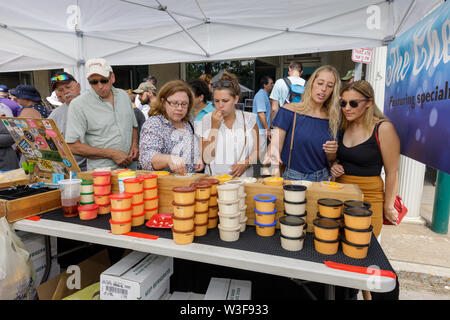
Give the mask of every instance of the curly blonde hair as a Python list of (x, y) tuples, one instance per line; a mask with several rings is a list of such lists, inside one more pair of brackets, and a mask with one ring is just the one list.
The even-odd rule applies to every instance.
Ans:
[(336, 140), (339, 126), (341, 113), (339, 106), (339, 94), (341, 86), (341, 82), (339, 74), (335, 67), (328, 65), (324, 65), (315, 70), (308, 81), (306, 85), (305, 91), (302, 97), (302, 101), (298, 103), (294, 103), (295, 111), (301, 114), (307, 113), (311, 109), (312, 93), (312, 87), (319, 74), (323, 71), (328, 71), (333, 73), (335, 78), (335, 82), (332, 94), (330, 96), (323, 104), (323, 108), (325, 108), (327, 112), (329, 123), (329, 130), (332, 137)]

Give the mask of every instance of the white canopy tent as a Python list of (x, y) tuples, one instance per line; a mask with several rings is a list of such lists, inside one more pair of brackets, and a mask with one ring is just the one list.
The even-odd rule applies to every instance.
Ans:
[(211, 61), (295, 54), (381, 46), (406, 30), (415, 23), (427, 12), (442, 0), (282, 0), (107, 0), (0, 0), (0, 72), (63, 68), (71, 68), (77, 78), (84, 81), (84, 61), (94, 57), (105, 57), (111, 65), (135, 65), (201, 61)]

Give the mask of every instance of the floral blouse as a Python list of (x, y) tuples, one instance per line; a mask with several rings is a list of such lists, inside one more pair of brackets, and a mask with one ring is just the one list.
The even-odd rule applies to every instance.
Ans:
[[(143, 170), (155, 170), (152, 165), (152, 159), (155, 154), (169, 154), (183, 158), (186, 164), (186, 172), (190, 173), (194, 172), (194, 165), (200, 161), (199, 141), (194, 134), (192, 126), (187, 122), (184, 123), (184, 130), (176, 129), (168, 119), (161, 115), (149, 117), (145, 122), (141, 130), (139, 148), (139, 162)], [(159, 169), (160, 170), (172, 171), (169, 168)]]

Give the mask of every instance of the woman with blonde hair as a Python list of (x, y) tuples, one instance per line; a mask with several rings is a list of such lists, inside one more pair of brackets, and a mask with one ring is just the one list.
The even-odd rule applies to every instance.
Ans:
[(272, 140), (263, 164), (275, 166), (271, 174), (280, 176), (281, 172), (277, 168), (280, 163), (288, 167), (283, 172), (284, 179), (298, 180), (321, 181), (329, 179), (329, 163), (335, 160), (337, 148), (337, 139), (340, 116), (340, 111), (338, 105), (339, 100), (340, 80), (339, 74), (333, 66), (325, 65), (315, 70), (308, 81), (301, 102), (286, 104), (279, 110), (273, 121)]
[(158, 93), (156, 100), (151, 103), (151, 108), (149, 112), (149, 117), (145, 122), (141, 131), (139, 149), (140, 150), (139, 161), (143, 170), (167, 170), (182, 175), (203, 170), (204, 166), (201, 161), (198, 140), (195, 136), (193, 127), (189, 120), (194, 101), (193, 94), (188, 84), (180, 80), (171, 81), (164, 85)]

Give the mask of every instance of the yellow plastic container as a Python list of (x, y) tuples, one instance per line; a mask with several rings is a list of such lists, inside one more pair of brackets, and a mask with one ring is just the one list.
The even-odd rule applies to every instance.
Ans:
[(195, 232), (194, 234), (196, 237), (203, 236), (207, 233), (208, 227), (208, 222), (201, 224), (195, 224)]
[(354, 229), (347, 226), (344, 226), (344, 230), (345, 238), (348, 242), (357, 245), (366, 245), (370, 244), (373, 227), (374, 226), (370, 226), (368, 229), (364, 230)]
[(111, 172), (109, 171), (105, 171), (101, 172), (97, 171), (92, 173), (93, 180), (93, 184), (96, 185), (102, 185), (111, 184)]
[(191, 204), (195, 202), (195, 198), (196, 188), (192, 187), (175, 187), (172, 189), (174, 197), (174, 201), (178, 204)]
[(333, 255), (337, 253), (339, 245), (339, 240), (329, 241), (322, 240), (315, 237), (314, 238), (314, 247), (316, 251), (322, 254), (327, 255)]
[(218, 221), (219, 217), (217, 216), (215, 217), (209, 217), (208, 220), (208, 229), (212, 229), (217, 227), (218, 223)]
[(207, 224), (208, 222), (208, 220), (209, 210), (207, 210), (203, 212), (195, 212), (194, 219), (194, 224), (199, 225)]
[(275, 232), (275, 228), (277, 223), (276, 221), (273, 223), (269, 225), (263, 225), (258, 223), (255, 218), (256, 233), (260, 236), (265, 237), (273, 236)]
[(266, 194), (259, 194), (261, 195), (257, 195), (254, 197), (255, 203), (255, 209), (261, 212), (271, 212), (275, 210), (276, 201), (277, 199), (275, 196)]
[(127, 233), (131, 231), (131, 227), (132, 219), (130, 219), (126, 221), (114, 221), (111, 219), (109, 220), (111, 227), (111, 232), (114, 234), (118, 235)]
[(91, 220), (97, 218), (98, 210), (98, 205), (96, 204), (92, 204), (88, 205), (78, 206), (78, 208), (79, 218), (82, 220)]
[(210, 207), (217, 206), (218, 204), (218, 195), (216, 194), (211, 194), (209, 200), (209, 205)]
[(323, 217), (328, 218), (340, 218), (342, 214), (343, 202), (340, 200), (336, 199), (322, 198), (324, 199), (320, 199), (316, 202), (318, 203), (318, 208), (319, 212)]
[(172, 202), (173, 210), (173, 214), (175, 217), (184, 218), (191, 218), (194, 216), (195, 212), (195, 203), (185, 205), (181, 205), (176, 203), (174, 201)]
[(352, 207), (350, 208), (345, 208), (344, 211), (344, 219), (345, 225), (349, 227), (354, 229), (365, 230), (369, 228), (371, 224), (371, 221), (372, 211), (365, 208)]
[(101, 194), (99, 195), (94, 195), (94, 199), (96, 204), (99, 205), (106, 205), (111, 203), (110, 200), (110, 194)]
[(205, 182), (211, 184), (211, 195), (217, 195), (217, 185), (219, 185), (220, 181), (218, 179), (212, 178), (203, 178), (205, 179), (201, 179), (197, 182)]
[(140, 203), (144, 201), (144, 192), (139, 192), (141, 193), (127, 193), (132, 195), (132, 204), (136, 204)]
[(186, 232), (194, 229), (194, 218), (180, 218), (172, 216), (173, 223), (173, 227), (178, 231), (182, 232)]
[(158, 213), (158, 207), (154, 207), (156, 208), (148, 209), (144, 209), (145, 216), (145, 220), (148, 220), (152, 218), (153, 216), (154, 215)]
[(208, 210), (209, 206), (209, 200), (200, 200), (196, 199), (195, 202), (195, 211), (198, 212), (203, 212), (207, 210)]
[(158, 175), (152, 174), (148, 174), (146, 175), (142, 175), (138, 177), (143, 179), (143, 187), (146, 188), (151, 188), (157, 186), (157, 181)]
[(283, 186), (283, 182), (284, 182), (283, 178), (279, 177), (268, 177), (263, 179), (263, 183), (266, 185), (273, 186)]
[(117, 194), (113, 194), (109, 196), (109, 198), (111, 202), (111, 207), (114, 209), (123, 209), (130, 208), (132, 204), (132, 196), (131, 194), (123, 193), (119, 193)]
[(125, 192), (128, 193), (136, 193), (143, 192), (143, 179), (137, 178), (129, 178), (123, 180)]
[(136, 215), (132, 215), (132, 227), (139, 226), (143, 224), (144, 224), (145, 220), (145, 212), (141, 212), (143, 213)]
[(94, 190), (94, 195), (99, 195), (110, 194), (111, 192), (111, 184), (98, 185), (94, 184), (93, 186)]
[(144, 193), (144, 198), (148, 199), (152, 198), (156, 198), (154, 197), (158, 196), (158, 186), (156, 186), (149, 188), (145, 188), (143, 189)]
[(219, 210), (218, 205), (214, 206), (209, 206), (209, 218), (217, 217), (218, 215)]
[(99, 215), (108, 214), (111, 212), (111, 205), (109, 204), (107, 205), (99, 205), (98, 212)]
[(132, 217), (132, 213), (133, 211), (131, 207), (130, 208), (124, 209), (111, 209), (111, 217), (113, 221), (127, 221), (131, 219)]
[(196, 194), (195, 196), (196, 200), (207, 200), (210, 198), (211, 192), (211, 184), (207, 183), (193, 183), (189, 186), (196, 188)]
[(260, 224), (263, 225), (268, 225), (272, 224), (275, 220), (277, 210), (275, 209), (274, 211), (270, 212), (261, 212), (255, 209), (254, 209), (256, 221)]
[(174, 228), (172, 228), (173, 239), (175, 243), (179, 245), (183, 245), (188, 244), (193, 242), (195, 233), (195, 228), (192, 228), (192, 230), (184, 231), (177, 230)]
[(132, 205), (132, 211), (133, 209), (132, 215), (134, 216), (139, 215), (143, 213), (144, 213), (144, 202), (143, 202), (136, 204)]
[(156, 207), (158, 207), (159, 197), (159, 196), (154, 197), (156, 198), (152, 198), (150, 199), (144, 198), (144, 209), (152, 209)]
[(362, 259), (366, 258), (368, 251), (369, 244), (355, 244), (350, 242), (345, 239), (342, 239), (342, 248), (343, 252), (345, 255), (355, 259)]
[(327, 218), (318, 218), (313, 220), (314, 229), (314, 233), (315, 237), (321, 240), (332, 241), (334, 241), (338, 239), (339, 235), (340, 223), (335, 220)]
[(126, 170), (126, 171), (119, 172), (117, 175), (118, 177), (119, 192), (121, 193), (125, 192), (124, 180), (132, 178), (136, 178), (136, 174), (135, 171)]

